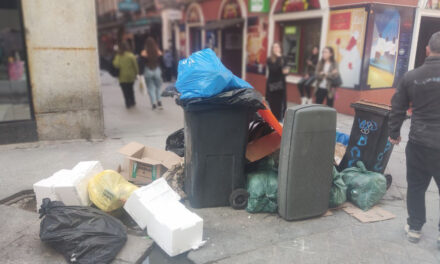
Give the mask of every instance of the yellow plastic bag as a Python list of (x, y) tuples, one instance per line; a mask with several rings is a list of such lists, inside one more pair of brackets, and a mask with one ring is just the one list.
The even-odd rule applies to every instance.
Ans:
[(123, 178), (120, 174), (115, 171), (111, 170), (105, 170), (100, 173), (96, 174), (88, 183), (88, 191), (90, 199), (97, 207), (103, 211), (108, 212), (121, 208), (129, 197), (138, 187), (130, 183)]

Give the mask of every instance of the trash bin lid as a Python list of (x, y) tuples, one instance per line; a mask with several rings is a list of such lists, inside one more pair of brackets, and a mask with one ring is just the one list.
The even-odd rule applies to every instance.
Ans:
[(388, 116), (389, 115), (391, 111), (391, 107), (390, 105), (382, 104), (371, 102), (364, 100), (360, 100), (350, 105), (356, 110), (358, 110), (370, 112), (380, 115), (384, 116)]

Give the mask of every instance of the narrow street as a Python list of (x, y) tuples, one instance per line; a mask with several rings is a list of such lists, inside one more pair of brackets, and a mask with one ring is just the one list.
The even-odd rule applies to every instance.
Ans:
[[(404, 153), (405, 142), (394, 149), (387, 171), (393, 175), (393, 185), (380, 204), (382, 208), (396, 215), (395, 219), (373, 223), (361, 223), (341, 210), (333, 212), (331, 216), (293, 222), (286, 222), (276, 215), (262, 214), (250, 214), (245, 211), (237, 211), (230, 208), (214, 208), (193, 210), (204, 219), (204, 238), (208, 241), (203, 247), (188, 254), (188, 258), (195, 263), (397, 263), (439, 263), (440, 254), (436, 247), (438, 210), (438, 195), (433, 184), (427, 194), (427, 223), (423, 230), (423, 240), (418, 244), (410, 244), (405, 237), (402, 226), (406, 223)], [(137, 108), (125, 110), (119, 85), (106, 73), (102, 73), (102, 93), (104, 108), (106, 138), (98, 141), (55, 141), (1, 146), (0, 163), (3, 169), (0, 178), (0, 200), (22, 190), (31, 189), (33, 183), (63, 168), (70, 168), (81, 160), (100, 160), (106, 169), (115, 169), (123, 159), (117, 152), (120, 147), (129, 142), (136, 141), (153, 147), (164, 148), (166, 136), (183, 126), (183, 112), (170, 98), (163, 98), (164, 110), (151, 111), (147, 96), (136, 91)], [(10, 214), (0, 214), (2, 222), (15, 223), (0, 226), (0, 234), (7, 234), (0, 241), (0, 258), (8, 263), (42, 263), (55, 263), (59, 258), (46, 247), (38, 250), (30, 250), (29, 246), (40, 243), (36, 234), (32, 234), (35, 244), (13, 242), (22, 240), (27, 234), (25, 230), (30, 224), (38, 225), (37, 213), (26, 212), (26, 219), (9, 219)], [(349, 133), (353, 120), (350, 116), (338, 115), (338, 130)], [(408, 123), (405, 123), (404, 134), (408, 132)], [(11, 229), (18, 230), (16, 234), (10, 233)], [(152, 258), (150, 263), (156, 264)]]

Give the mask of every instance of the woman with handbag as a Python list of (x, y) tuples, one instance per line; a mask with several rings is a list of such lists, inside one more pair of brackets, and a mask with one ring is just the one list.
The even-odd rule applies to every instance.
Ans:
[(285, 113), (287, 103), (286, 98), (286, 87), (285, 76), (290, 70), (284, 65), (284, 61), (281, 54), (281, 48), (279, 43), (274, 43), (271, 51), (271, 55), (267, 63), (268, 72), (269, 72), (267, 81), (266, 90), (266, 98), (269, 104), (271, 110), (275, 116), (279, 121), (282, 121)]
[(338, 68), (338, 65), (334, 57), (334, 52), (333, 48), (328, 46), (329, 47), (325, 47), (322, 53), (322, 57), (317, 66), (315, 75), (317, 80), (315, 89), (316, 101), (317, 104), (322, 104), (326, 98), (327, 106), (333, 107), (335, 91), (337, 87), (341, 85), (341, 80)]

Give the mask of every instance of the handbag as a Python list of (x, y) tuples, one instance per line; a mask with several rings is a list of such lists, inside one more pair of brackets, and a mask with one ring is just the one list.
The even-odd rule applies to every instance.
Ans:
[(268, 86), (268, 91), (271, 92), (279, 91), (284, 89), (284, 85), (283, 81), (279, 81), (277, 82), (269, 83)]
[(339, 74), (338, 73), (337, 77), (331, 79), (331, 87), (340, 87), (342, 84), (342, 80)]

